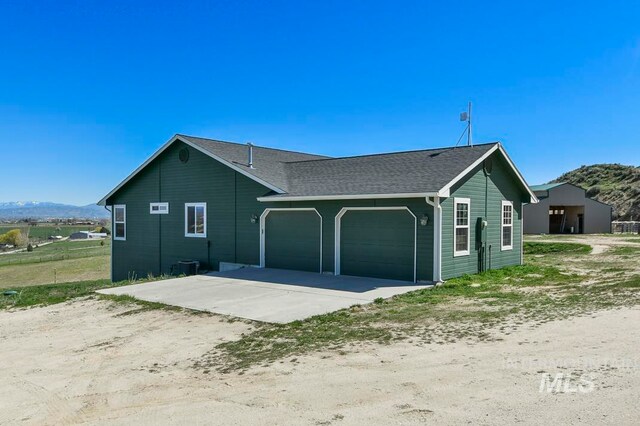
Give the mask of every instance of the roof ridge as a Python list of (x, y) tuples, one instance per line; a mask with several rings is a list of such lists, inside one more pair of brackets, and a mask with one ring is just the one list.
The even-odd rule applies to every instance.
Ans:
[[(258, 145), (252, 143), (253, 147), (275, 151), (286, 152), (306, 155), (320, 157), (326, 157), (322, 159), (329, 159), (334, 158), (325, 155), (309, 153), (307, 152), (298, 151), (276, 148), (269, 147)], [(213, 142), (222, 143), (241, 146), (246, 146), (246, 143), (234, 142), (208, 138), (177, 133), (176, 136), (191, 138), (196, 139), (200, 139)]]
[(432, 151), (461, 149), (477, 147), (478, 146), (495, 145), (501, 143), (498, 141), (494, 141), (496, 142), (491, 142), (479, 144), (475, 144), (471, 146), (461, 146), (445, 147), (424, 149), (408, 150), (402, 151), (388, 152), (369, 154), (363, 154), (350, 156), (322, 158), (310, 160), (302, 160), (287, 162), (287, 164), (300, 163), (314, 162), (319, 161), (336, 160), (340, 160), (360, 158), (382, 156), (410, 153), (425, 152)]

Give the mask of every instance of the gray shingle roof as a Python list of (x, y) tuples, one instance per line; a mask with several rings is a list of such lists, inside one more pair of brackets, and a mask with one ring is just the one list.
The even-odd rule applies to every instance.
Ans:
[(269, 183), (272, 185), (285, 191), (288, 186), (286, 173), (284, 169), (285, 164), (290, 162), (310, 160), (325, 159), (330, 157), (270, 148), (254, 145), (253, 150), (253, 158), (254, 168), (253, 169), (248, 166), (248, 148), (246, 144), (242, 144), (215, 140), (183, 135), (177, 135), (182, 139), (186, 140), (208, 152), (221, 158), (231, 163), (245, 172)]
[(436, 192), (441, 189), (494, 146), (494, 143), (467, 147), (447, 148), (350, 157), (290, 163), (285, 166), (287, 173), (287, 195), (296, 196), (378, 194), (400, 194)]
[(178, 135), (184, 139), (240, 168), (247, 173), (267, 182), (286, 192), (272, 197), (293, 196), (322, 196), (376, 194), (404, 194), (437, 192), (493, 147), (496, 143), (476, 145), (471, 147), (446, 148), (335, 158), (254, 146), (253, 155), (255, 168), (251, 169), (247, 164), (247, 145), (218, 141), (190, 136)]

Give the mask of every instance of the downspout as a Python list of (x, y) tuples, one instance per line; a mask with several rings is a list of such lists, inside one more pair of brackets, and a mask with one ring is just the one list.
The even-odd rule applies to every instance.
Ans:
[(442, 257), (442, 208), (440, 204), (440, 197), (434, 196), (432, 202), (427, 196), (425, 199), (426, 203), (433, 207), (434, 217), (434, 227), (433, 250), (433, 281), (437, 284), (443, 282), (441, 273)]
[[(524, 234), (523, 230), (524, 226), (524, 204), (526, 203), (521, 202), (520, 217), (520, 264), (524, 266)], [(547, 221), (548, 223), (548, 218)]]
[(112, 283), (113, 281), (113, 235), (114, 231), (113, 222), (113, 217), (112, 212), (108, 207), (110, 206), (105, 205), (104, 208), (109, 212), (111, 223), (112, 228), (111, 232), (110, 253), (110, 279)]

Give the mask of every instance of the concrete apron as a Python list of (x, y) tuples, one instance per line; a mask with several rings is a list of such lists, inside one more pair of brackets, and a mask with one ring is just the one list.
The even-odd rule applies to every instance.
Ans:
[(317, 273), (271, 269), (244, 268), (237, 270), (185, 277), (99, 290), (100, 294), (128, 295), (141, 300), (162, 303), (185, 308), (265, 322), (284, 323), (334, 311), (355, 305), (370, 303), (377, 298), (384, 298), (432, 286), (397, 281), (358, 277), (323, 275)]

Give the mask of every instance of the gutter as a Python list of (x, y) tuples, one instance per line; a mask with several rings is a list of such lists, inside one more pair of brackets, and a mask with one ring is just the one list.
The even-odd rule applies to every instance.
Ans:
[(294, 195), (290, 196), (282, 195), (276, 195), (257, 197), (258, 202), (275, 202), (298, 201), (309, 201), (332, 200), (343, 200), (366, 199), (382, 199), (405, 198), (441, 197), (448, 197), (450, 192), (446, 191), (443, 193), (439, 192), (433, 193), (402, 193), (380, 194), (364, 194), (342, 195), (330, 195), (308, 196), (298, 196)]
[(110, 215), (110, 219), (112, 228), (111, 232), (110, 253), (110, 279), (113, 283), (113, 237), (115, 229), (114, 230), (113, 223), (113, 215), (111, 210), (109, 210), (109, 206), (105, 205), (104, 204), (104, 209), (108, 211)]

